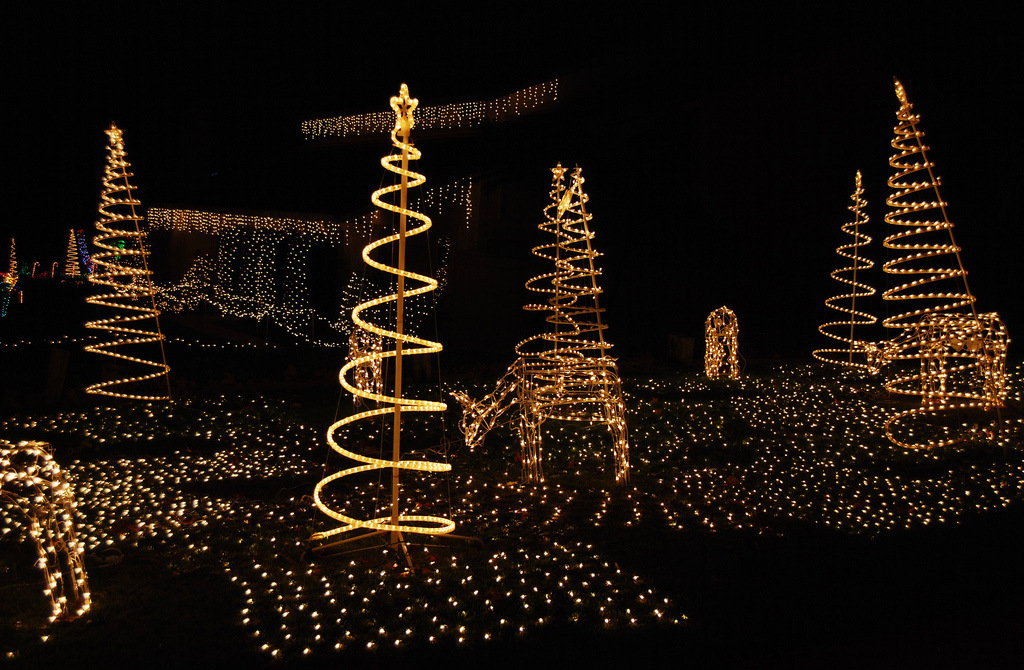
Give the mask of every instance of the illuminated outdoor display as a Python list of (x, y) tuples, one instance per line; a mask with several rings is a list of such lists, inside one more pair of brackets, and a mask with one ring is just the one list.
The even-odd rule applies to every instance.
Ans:
[(9, 252), (9, 259), (7, 269), (0, 284), (0, 317), (6, 316), (9, 306), (12, 293), (14, 293), (18, 280), (17, 264), (15, 250), (15, 242), (12, 237)]
[[(422, 108), (417, 114), (417, 123), (421, 129), (453, 129), (479, 126), (485, 123), (503, 121), (551, 104), (558, 99), (558, 80), (553, 80), (523, 89), (495, 100), (460, 103)], [(321, 139), (329, 137), (349, 137), (388, 132), (392, 121), (388, 112), (373, 113), (303, 121), (301, 127), (304, 137), (309, 140)]]
[[(358, 360), (364, 361), (352, 368), (352, 385), (369, 396), (383, 393), (384, 387), (382, 372), (382, 363), (383, 337), (378, 333), (371, 332), (360, 328), (354, 328), (349, 338), (349, 348), (346, 363)], [(359, 404), (364, 398), (359, 394), (353, 394), (354, 401)]]
[[(433, 292), (439, 284), (432, 278), (406, 269), (407, 238), (427, 232), (431, 226), (430, 217), (407, 208), (408, 190), (424, 183), (426, 177), (409, 169), (409, 162), (421, 158), (421, 152), (411, 144), (409, 137), (414, 124), (413, 113), (419, 101), (410, 97), (405, 83), (397, 96), (390, 98), (395, 117), (390, 136), (395, 152), (381, 159), (382, 166), (399, 177), (398, 183), (376, 190), (370, 198), (374, 205), (397, 216), (397, 232), (372, 242), (363, 249), (362, 256), (367, 265), (394, 276), (397, 288), (393, 293), (361, 303), (353, 309), (352, 319), (358, 328), (394, 342), (394, 349), (370, 351), (362, 356), (350, 359), (341, 369), (338, 379), (346, 390), (361, 398), (379, 403), (378, 407), (353, 414), (335, 423), (328, 429), (327, 440), (333, 450), (359, 464), (329, 475), (316, 485), (313, 496), (317, 509), (342, 525), (313, 534), (313, 540), (325, 539), (345, 532), (366, 529), (372, 532), (348, 539), (362, 539), (371, 535), (390, 533), (390, 545), (400, 546), (411, 564), (402, 533), (443, 534), (454, 530), (453, 521), (436, 515), (410, 514), (401, 510), (399, 474), (403, 470), (442, 472), (451, 470), (450, 464), (401, 458), (402, 415), (409, 412), (444, 412), (445, 403), (410, 398), (403, 395), (403, 359), (409, 356), (434, 354), (442, 350), (442, 344), (405, 333), (404, 314), (406, 298)], [(337, 480), (357, 473), (391, 469), (392, 481), (389, 514), (369, 519), (361, 519), (336, 509), (338, 502), (324, 500), (325, 488)], [(391, 458), (368, 456), (347, 448), (335, 436), (338, 431), (358, 420), (393, 416)], [(351, 371), (389, 360), (394, 373), (392, 394), (371, 392), (361, 388), (347, 378)], [(394, 308), (394, 330), (367, 321), (363, 313), (381, 313), (376, 307)], [(397, 266), (391, 266), (374, 258), (375, 250), (397, 243)], [(383, 198), (392, 194), (399, 196), (397, 205)], [(415, 221), (413, 228), (407, 229), (408, 219)], [(415, 283), (411, 289), (406, 287), (407, 280)]]
[(526, 288), (546, 298), (542, 303), (525, 305), (525, 310), (543, 312), (551, 329), (517, 344), (518, 358), (499, 381), (496, 389), (479, 401), (474, 401), (463, 393), (455, 395), (465, 409), (460, 426), (470, 448), (480, 444), (499, 419), (513, 405), (517, 407), (523, 478), (528, 481), (543, 482), (541, 425), (550, 419), (606, 426), (612, 437), (615, 481), (624, 484), (629, 476), (629, 452), (623, 399), (617, 365), (609, 353), (611, 346), (605, 339), (597, 278), (601, 272), (594, 263), (599, 254), (593, 248), (589, 223), (593, 216), (585, 209), (589, 198), (582, 189), (584, 181), (579, 167), (573, 169), (570, 184), (565, 184), (566, 167), (554, 167), (551, 200), (544, 212), (546, 220), (538, 225), (538, 229), (554, 236), (532, 250), (537, 257), (553, 262), (554, 270), (527, 280)]
[(36, 547), (38, 558), (36, 565), (42, 571), (45, 583), (44, 592), (51, 604), (50, 621), (75, 619), (90, 609), (90, 594), (83, 562), (84, 544), (76, 538), (74, 524), (74, 495), (60, 467), (53, 459), (50, 445), (39, 442), (21, 442), (15, 445), (0, 438), (0, 533), (20, 532), (27, 534)]
[[(89, 303), (116, 310), (118, 315), (85, 323), (86, 327), (107, 332), (114, 339), (84, 347), (88, 351), (142, 366), (151, 371), (133, 376), (103, 381), (90, 385), (85, 389), (87, 393), (138, 400), (167, 400), (170, 395), (169, 370), (163, 348), (164, 337), (160, 329), (150, 272), (147, 260), (146, 234), (140, 226), (143, 217), (135, 208), (141, 205), (132, 192), (130, 165), (125, 156), (122, 130), (112, 124), (106, 132), (109, 138), (108, 153), (94, 244), (99, 250), (92, 257), (97, 269), (89, 275), (90, 282), (110, 290), (85, 298)], [(152, 361), (139, 356), (123, 353), (122, 346), (159, 343), (160, 361)], [(167, 393), (124, 391), (123, 387), (135, 388), (138, 384), (163, 377)]]
[(64, 276), (68, 278), (74, 278), (80, 275), (79, 266), (79, 257), (76, 237), (73, 229), (69, 229), (69, 236), (64, 269)]
[(816, 359), (829, 363), (867, 370), (876, 373), (876, 346), (855, 337), (855, 327), (873, 325), (878, 318), (858, 307), (857, 300), (869, 297), (876, 293), (875, 289), (857, 278), (857, 273), (873, 268), (874, 262), (861, 256), (861, 249), (871, 242), (871, 237), (861, 232), (861, 226), (868, 222), (869, 218), (863, 210), (867, 203), (863, 196), (862, 178), (859, 170), (855, 178), (855, 189), (851, 197), (853, 203), (847, 207), (854, 215), (853, 221), (843, 224), (840, 230), (852, 236), (852, 240), (836, 249), (837, 254), (849, 260), (849, 264), (832, 272), (830, 276), (846, 286), (847, 293), (831, 297), (825, 301), (827, 306), (844, 314), (844, 319), (823, 324), (818, 328), (822, 334), (847, 345), (845, 348), (832, 348), (815, 350), (811, 353)]
[[(950, 410), (1001, 408), (1006, 394), (1005, 364), (1008, 339), (1005, 327), (996, 313), (978, 314), (971, 291), (943, 199), (923, 139), (925, 133), (918, 128), (920, 116), (914, 112), (903, 85), (895, 79), (895, 91), (900, 104), (892, 147), (897, 151), (889, 160), (894, 172), (887, 182), (893, 191), (886, 203), (891, 208), (884, 219), (895, 231), (885, 239), (884, 246), (901, 254), (883, 265), (883, 270), (903, 282), (883, 292), (883, 300), (893, 301), (904, 310), (885, 319), (883, 325), (900, 333), (881, 345), (884, 362), (912, 361), (921, 365), (918, 372), (895, 371), (885, 383), (889, 393), (921, 397), (921, 406), (896, 413), (884, 422), (888, 439), (905, 448), (936, 448), (964, 440), (963, 429), (950, 427), (941, 421), (931, 424), (926, 421)], [(909, 423), (898, 436), (897, 425)]]
[(705, 373), (710, 378), (717, 378), (723, 376), (734, 380), (739, 379), (740, 374), (738, 358), (738, 322), (735, 313), (725, 305), (712, 311), (706, 320), (705, 357)]
[[(322, 245), (339, 248), (354, 246), (361, 249), (370, 239), (373, 225), (380, 217), (380, 209), (341, 221), (318, 218), (306, 218), (152, 207), (147, 210), (147, 220), (151, 230), (217, 236), (216, 253), (197, 255), (180, 280), (157, 287), (156, 303), (161, 310), (172, 312), (196, 309), (205, 302), (225, 315), (271, 321), (301, 340), (321, 346), (344, 346), (348, 340), (338, 335), (351, 335), (353, 325), (347, 314), (373, 286), (362, 272), (350, 271), (337, 311), (321, 315), (312, 305), (309, 296), (311, 287), (316, 281), (316, 266), (309, 256), (313, 249)], [(419, 207), (443, 215), (452, 213), (462, 226), (468, 227), (472, 209), (473, 179), (464, 178), (424, 189), (418, 200)], [(439, 261), (437, 265), (438, 296), (445, 287), (450, 241), (446, 236), (436, 240)], [(411, 304), (406, 306), (405, 323), (412, 325), (431, 323), (433, 312), (422, 305)]]

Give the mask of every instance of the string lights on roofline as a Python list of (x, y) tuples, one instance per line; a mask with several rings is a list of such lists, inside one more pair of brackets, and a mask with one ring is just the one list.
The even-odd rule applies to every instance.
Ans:
[[(407, 297), (429, 293), (437, 288), (437, 280), (405, 269), (406, 239), (429, 231), (432, 222), (428, 216), (407, 208), (408, 190), (424, 183), (426, 177), (409, 169), (408, 162), (420, 159), (421, 153), (408, 139), (414, 124), (413, 113), (419, 101), (409, 97), (408, 88), (403, 83), (399, 95), (391, 98), (390, 104), (395, 116), (390, 138), (395, 151), (381, 159), (381, 166), (400, 177), (399, 183), (380, 188), (370, 196), (374, 205), (395, 215), (399, 222), (397, 232), (369, 243), (361, 253), (366, 265), (396, 277), (397, 289), (394, 293), (363, 302), (352, 310), (352, 319), (358, 328), (395, 342), (395, 350), (372, 351), (348, 361), (339, 372), (340, 383), (350, 393), (381, 405), (343, 418), (328, 429), (327, 440), (332, 450), (359, 464), (334, 473), (321, 480), (314, 489), (313, 498), (318, 509), (341, 525), (314, 534), (312, 540), (323, 540), (339, 534), (365, 529), (377, 533), (391, 533), (391, 544), (399, 544), (405, 549), (402, 533), (437, 535), (449, 533), (455, 528), (454, 522), (442, 516), (400, 513), (400, 470), (432, 472), (451, 471), (451, 464), (400, 458), (401, 414), (408, 412), (444, 412), (447, 406), (443, 403), (404, 397), (402, 387), (402, 365), (404, 356), (438, 354), (442, 349), (441, 343), (404, 333), (404, 304)], [(323, 500), (324, 489), (335, 481), (357, 473), (390, 468), (392, 475), (391, 513), (370, 519), (360, 519), (335, 509)], [(363, 455), (341, 445), (335, 437), (336, 432), (353, 422), (385, 415), (394, 416), (392, 459), (386, 459)], [(348, 379), (348, 372), (392, 358), (394, 373), (394, 384), (391, 395), (371, 392), (357, 387)], [(395, 330), (389, 330), (364, 319), (362, 313), (380, 305), (393, 303), (395, 310)], [(397, 242), (397, 268), (377, 260), (372, 256), (375, 250)], [(399, 196), (398, 205), (383, 198), (393, 193)], [(406, 291), (406, 280), (419, 285)], [(414, 227), (406, 230), (408, 219), (415, 221)]]
[[(107, 132), (109, 143), (94, 244), (99, 250), (92, 256), (97, 269), (88, 276), (91, 283), (105, 287), (111, 292), (86, 297), (88, 303), (117, 310), (116, 316), (86, 322), (85, 327), (106, 331), (116, 339), (86, 346), (84, 350), (149, 368), (150, 372), (122, 378), (101, 381), (85, 388), (87, 393), (134, 400), (167, 400), (170, 396), (169, 370), (163, 348), (164, 337), (160, 330), (154, 290), (148, 265), (145, 233), (140, 224), (143, 218), (136, 208), (141, 205), (132, 192), (130, 165), (125, 156), (122, 130), (112, 123)], [(121, 352), (118, 347), (143, 345), (158, 342), (161, 358), (159, 362)], [(168, 393), (129, 393), (114, 389), (118, 387), (133, 387), (163, 377)], [(152, 330), (144, 329), (143, 324), (152, 323)]]
[[(475, 127), (488, 123), (505, 121), (550, 105), (558, 99), (558, 79), (528, 87), (496, 100), (453, 104), (421, 108), (417, 113), (417, 125), (422, 129), (451, 129)], [(375, 112), (364, 114), (307, 120), (300, 123), (304, 139), (314, 140), (332, 137), (354, 137), (388, 132), (393, 121), (389, 112)]]
[[(847, 286), (848, 293), (834, 296), (824, 301), (827, 306), (846, 315), (844, 320), (827, 322), (819, 326), (819, 332), (832, 339), (847, 345), (846, 349), (832, 348), (819, 349), (812, 352), (813, 357), (824, 362), (866, 370), (873, 374), (878, 372), (875, 353), (878, 347), (855, 337), (855, 327), (873, 325), (878, 318), (858, 307), (857, 300), (870, 297), (876, 293), (874, 288), (858, 279), (857, 273), (872, 269), (874, 262), (861, 256), (861, 249), (872, 242), (872, 238), (862, 232), (861, 227), (869, 222), (869, 217), (863, 210), (868, 203), (863, 197), (862, 174), (857, 170), (854, 193), (850, 196), (853, 203), (847, 207), (854, 215), (853, 221), (843, 224), (840, 230), (852, 236), (853, 240), (836, 248), (836, 254), (850, 260), (850, 265), (832, 271), (830, 277)], [(858, 360), (862, 356), (867, 356), (867, 361)]]

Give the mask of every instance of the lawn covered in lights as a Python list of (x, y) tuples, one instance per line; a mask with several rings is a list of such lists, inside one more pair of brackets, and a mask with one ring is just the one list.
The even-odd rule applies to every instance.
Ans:
[[(632, 472), (628, 486), (613, 486), (611, 441), (606, 429), (551, 422), (544, 423), (545, 484), (520, 484), (515, 436), (509, 427), (494, 429), (479, 448), (468, 450), (459, 439), (455, 409), (442, 419), (410, 421), (408, 444), (413, 453), (446, 453), (452, 473), (404, 480), (403, 497), (456, 520), (456, 533), (480, 538), (481, 544), (449, 541), (415, 549), (415, 571), (381, 549), (339, 556), (311, 556), (308, 538), (327, 523), (311, 503), (312, 488), (325, 471), (338, 468), (337, 456), (329, 456), (323, 436), (332, 408), (262, 397), (216, 397), (26, 414), (0, 422), (4, 439), (49, 440), (77, 495), (76, 531), (86, 544), (86, 570), (100, 569), (119, 556), (144, 556), (175, 572), (224, 574), (237, 594), (236, 622), (256, 652), (277, 658), (435, 645), (474, 646), (504, 639), (529, 639), (532, 631), (552, 623), (601, 630), (686, 626), (688, 605), (666, 596), (655, 579), (630, 572), (606, 540), (623, 528), (656, 533), (712, 533), (720, 530), (781, 535), (800, 523), (863, 535), (955, 522), (964, 514), (1005, 506), (1024, 498), (1024, 461), (1021, 450), (1021, 365), (1010, 366), (1010, 396), (998, 444), (980, 422), (970, 442), (928, 452), (894, 448), (881, 431), (886, 417), (895, 410), (877, 379), (817, 366), (783, 366), (736, 380), (709, 380), (697, 373), (655, 380), (624, 379)], [(54, 631), (45, 628), (44, 604), (33, 589), (21, 589), (3, 608), (3, 651), (30, 659), (48, 634), (48, 647), (60, 647), (62, 637), (117, 604), (93, 586), (93, 611), (83, 620)], [(369, 510), (387, 498), (386, 481), (334, 487), (341, 504)], [(20, 540), (8, 534), (0, 544), (4, 570), (29, 580), (32, 570), (12, 565), (23, 556), (10, 548)], [(345, 440), (375, 440), (377, 428), (366, 421), (340, 430)], [(479, 398), (486, 387), (454, 384), (449, 387)]]

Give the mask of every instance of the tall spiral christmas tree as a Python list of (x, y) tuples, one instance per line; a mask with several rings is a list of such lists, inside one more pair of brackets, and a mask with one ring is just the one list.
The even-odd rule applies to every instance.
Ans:
[(939, 188), (940, 184), (918, 125), (921, 117), (915, 113), (902, 84), (894, 79), (895, 91), (900, 104), (892, 147), (898, 152), (889, 159), (894, 172), (888, 183), (893, 192), (886, 201), (891, 209), (884, 219), (898, 231), (888, 236), (883, 246), (903, 253), (883, 265), (884, 271), (897, 276), (902, 283), (884, 292), (882, 299), (909, 306), (885, 319), (882, 325), (900, 332), (883, 346), (882, 354), (887, 362), (914, 361), (919, 365), (918, 370), (900, 369), (892, 373), (885, 386), (889, 393), (920, 397), (922, 405), (890, 415), (883, 426), (889, 440), (903, 448), (937, 448), (964, 441), (964, 431), (948, 419), (928, 420), (951, 410), (993, 409), (1003, 406), (1006, 394), (1005, 365), (1008, 333), (997, 313), (978, 314), (967, 280), (967, 276)]
[[(396, 233), (371, 242), (363, 249), (362, 258), (371, 267), (395, 276), (396, 292), (358, 304), (352, 311), (352, 319), (357, 327), (394, 342), (394, 350), (373, 349), (345, 363), (339, 374), (341, 385), (354, 396), (379, 403), (377, 408), (353, 414), (333, 424), (327, 431), (327, 440), (331, 449), (357, 464), (327, 476), (316, 485), (313, 496), (317, 508), (340, 525), (314, 534), (312, 540), (325, 539), (339, 534), (365, 529), (371, 532), (340, 541), (361, 540), (374, 535), (388, 534), (392, 547), (401, 547), (409, 561), (403, 533), (435, 535), (450, 533), (455, 524), (444, 516), (409, 514), (402, 512), (400, 471), (442, 472), (451, 470), (450, 464), (401, 458), (401, 427), (403, 414), (411, 412), (442, 412), (447, 408), (444, 403), (404, 397), (402, 386), (403, 359), (408, 356), (433, 354), (442, 351), (441, 343), (404, 333), (405, 299), (434, 291), (439, 284), (434, 278), (406, 270), (406, 239), (426, 232), (433, 225), (429, 217), (408, 208), (408, 191), (426, 182), (424, 176), (409, 169), (409, 161), (420, 159), (421, 153), (408, 139), (414, 124), (413, 112), (419, 102), (410, 97), (407, 86), (402, 84), (399, 95), (391, 98), (390, 105), (397, 118), (390, 136), (395, 152), (381, 159), (382, 167), (399, 177), (398, 183), (376, 190), (370, 198), (374, 205), (397, 216), (398, 224)], [(324, 501), (325, 487), (340, 479), (358, 473), (391, 469), (392, 479), (390, 513), (372, 519), (361, 519), (339, 510), (337, 501)], [(344, 447), (334, 433), (355, 421), (393, 415), (391, 459), (365, 455)], [(374, 366), (387, 359), (393, 359), (392, 394), (371, 392), (352, 379), (363, 366)], [(364, 318), (363, 313), (382, 305), (394, 306), (394, 330), (380, 326)], [(396, 268), (374, 258), (375, 250), (397, 243)], [(411, 290), (405, 285), (408, 280), (415, 284)], [(415, 222), (410, 230), (406, 227), (410, 219)], [(398, 195), (398, 204), (387, 200), (394, 200), (393, 194)]]
[[(142, 227), (141, 203), (135, 196), (129, 178), (134, 176), (126, 159), (122, 130), (112, 123), (107, 132), (109, 144), (94, 245), (98, 250), (92, 256), (96, 269), (89, 277), (90, 282), (109, 291), (91, 296), (86, 299), (91, 304), (115, 310), (117, 315), (85, 323), (87, 328), (105, 331), (114, 339), (85, 347), (87, 351), (136, 365), (149, 370), (131, 376), (105, 380), (89, 386), (85, 389), (87, 393), (137, 400), (166, 400), (170, 398), (169, 369), (166, 359), (155, 300), (155, 291), (148, 266), (145, 232)], [(136, 352), (141, 345), (158, 343), (160, 360), (156, 361), (123, 352), (123, 347), (132, 346)], [(124, 387), (134, 388), (136, 392), (125, 392)]]
[(923, 143), (924, 132), (919, 129), (920, 116), (914, 112), (901, 82), (894, 80), (896, 94), (900, 103), (892, 146), (897, 151), (888, 161), (894, 172), (887, 182), (892, 191), (886, 202), (890, 209), (884, 219), (894, 232), (885, 238), (884, 247), (902, 254), (883, 264), (883, 271), (895, 276), (898, 284), (884, 291), (882, 300), (898, 303), (894, 306), (903, 310), (885, 317), (883, 325), (887, 328), (898, 330), (914, 326), (923, 315), (943, 312), (958, 311), (968, 306), (973, 312), (975, 299), (968, 288), (965, 270), (946, 210), (947, 204), (939, 193), (940, 180), (933, 172), (935, 165), (926, 155), (930, 148)]
[[(831, 297), (824, 302), (827, 306), (846, 315), (843, 320), (828, 322), (818, 327), (823, 335), (848, 345), (844, 348), (831, 348), (815, 350), (811, 353), (816, 359), (830, 363), (877, 372), (877, 368), (873, 364), (874, 346), (855, 338), (855, 327), (875, 324), (878, 318), (858, 307), (857, 301), (875, 295), (875, 289), (857, 278), (859, 274), (874, 267), (873, 261), (864, 258), (861, 253), (862, 248), (871, 242), (872, 238), (861, 231), (861, 226), (868, 222), (869, 218), (864, 212), (867, 202), (863, 197), (862, 177), (859, 170), (855, 178), (855, 189), (851, 197), (853, 203), (847, 207), (854, 215), (853, 221), (843, 224), (840, 229), (853, 237), (852, 241), (837, 248), (836, 253), (850, 261), (849, 265), (833, 271), (830, 276), (837, 281), (847, 286), (848, 293)], [(857, 360), (858, 356), (868, 355), (867, 361)]]

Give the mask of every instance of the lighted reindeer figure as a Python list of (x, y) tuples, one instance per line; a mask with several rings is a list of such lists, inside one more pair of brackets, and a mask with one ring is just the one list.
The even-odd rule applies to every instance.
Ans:
[(44, 591), (51, 603), (50, 621), (75, 619), (90, 609), (91, 599), (83, 563), (83, 545), (76, 539), (73, 525), (74, 499), (71, 489), (57, 463), (53, 460), (48, 444), (39, 442), (22, 442), (15, 445), (0, 439), (0, 533), (5, 534), (23, 527), (35, 545), (38, 556), (37, 566), (43, 571), (45, 586)]
[(597, 278), (600, 273), (593, 260), (599, 255), (590, 244), (594, 236), (587, 225), (592, 217), (586, 210), (587, 196), (582, 189), (583, 179), (579, 167), (572, 172), (570, 185), (565, 184), (566, 169), (559, 164), (554, 170), (551, 202), (545, 209), (545, 220), (537, 228), (553, 235), (553, 241), (534, 247), (534, 255), (554, 262), (554, 271), (530, 279), (525, 287), (546, 297), (543, 303), (525, 305), (525, 310), (546, 312), (551, 331), (522, 341), (516, 348), (518, 357), (490, 394), (475, 402), (462, 392), (454, 394), (465, 410), (460, 425), (470, 449), (477, 447), (510, 409), (516, 408), (523, 478), (527, 481), (543, 482), (541, 425), (551, 419), (607, 426), (612, 438), (615, 478), (619, 484), (628, 481), (629, 467), (625, 409), (616, 361), (607, 354), (611, 345), (605, 341)]

